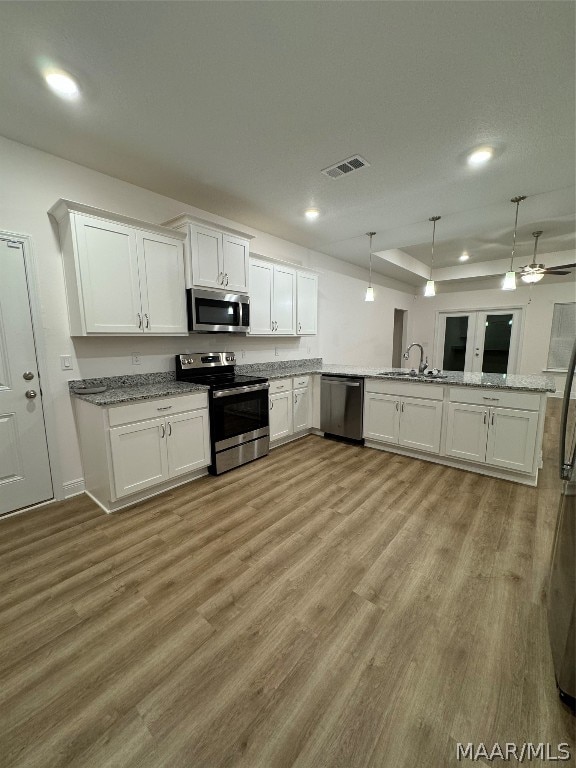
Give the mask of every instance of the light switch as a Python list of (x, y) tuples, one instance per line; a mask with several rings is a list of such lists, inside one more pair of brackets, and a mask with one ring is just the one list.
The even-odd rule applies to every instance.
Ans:
[(69, 355), (61, 355), (60, 357), (61, 365), (61, 369), (64, 370), (73, 370), (73, 366), (71, 356)]

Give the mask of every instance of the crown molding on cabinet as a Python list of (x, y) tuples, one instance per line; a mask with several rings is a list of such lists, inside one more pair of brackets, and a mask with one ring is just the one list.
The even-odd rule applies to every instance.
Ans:
[(166, 226), (137, 219), (95, 207), (72, 201), (65, 199), (60, 199), (49, 209), (48, 213), (59, 223), (65, 219), (70, 213), (79, 213), (83, 215), (104, 219), (127, 225), (134, 228), (156, 233), (185, 241), (186, 234), (178, 231)]
[(163, 223), (164, 227), (178, 230), (188, 224), (192, 224), (223, 232), (248, 240), (254, 239), (255, 235), (207, 220), (187, 214), (182, 214)]

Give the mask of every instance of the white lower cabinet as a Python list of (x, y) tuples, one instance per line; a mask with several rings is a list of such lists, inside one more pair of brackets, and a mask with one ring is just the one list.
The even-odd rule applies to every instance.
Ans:
[(165, 444), (165, 418), (158, 418), (143, 422), (116, 427), (110, 430), (111, 452), (116, 494), (118, 498), (134, 493), (167, 480), (169, 476), (167, 454)]
[(398, 396), (374, 393), (366, 393), (364, 409), (364, 438), (383, 441), (398, 444), (399, 428), (400, 400)]
[(170, 479), (206, 466), (210, 463), (209, 421), (207, 409), (178, 414), (166, 419), (166, 435), (168, 462), (168, 470)]
[(440, 448), (443, 402), (438, 400), (416, 399), (405, 398), (401, 400), (400, 411), (399, 434), (399, 446), (435, 453), (439, 453)]
[(445, 451), (446, 455), (461, 459), (478, 462), (484, 462), (486, 454), (487, 426), (488, 409), (479, 405), (475, 405), (449, 402), (448, 407), (448, 413)]
[(312, 420), (310, 391), (307, 387), (300, 389), (295, 389), (293, 393), (293, 429), (295, 433), (303, 430), (310, 429), (312, 425)]
[(367, 392), (365, 396), (364, 415), (364, 438), (386, 442), (418, 450), (439, 453), (442, 421), (442, 401), (412, 398), (403, 398), (396, 395)]
[(293, 433), (293, 392), (290, 390), (269, 395), (270, 442), (287, 436)]
[(80, 399), (75, 401), (75, 413), (81, 449), (86, 492), (108, 513), (175, 486), (189, 476), (191, 480), (209, 465), (211, 460), (208, 400), (206, 392), (194, 392), (189, 394), (164, 397), (100, 407)]
[(210, 463), (208, 416), (207, 408), (199, 410), (112, 428), (110, 432), (111, 452), (116, 494), (118, 498), (134, 493), (172, 478), (206, 466)]
[(514, 410), (495, 407), (491, 409), (486, 452), (486, 462), (492, 465), (520, 472), (532, 472), (534, 463), (534, 449), (538, 425), (538, 413), (533, 411)]
[(484, 407), (477, 405), (450, 402), (448, 406), (448, 412), (445, 455), (480, 463), (487, 464), (518, 472), (534, 472), (534, 458), (539, 416), (539, 412), (496, 407)]

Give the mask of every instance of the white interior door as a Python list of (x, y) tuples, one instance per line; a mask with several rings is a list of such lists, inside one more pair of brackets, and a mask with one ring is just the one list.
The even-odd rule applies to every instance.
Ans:
[(496, 373), (510, 374), (517, 372), (521, 334), (522, 312), (518, 307), (505, 309), (452, 312), (441, 312), (438, 317), (434, 359), (434, 364), (444, 370), (471, 372)]
[(0, 239), (0, 515), (51, 499), (53, 494), (42, 403), (42, 394), (39, 380), (22, 242)]

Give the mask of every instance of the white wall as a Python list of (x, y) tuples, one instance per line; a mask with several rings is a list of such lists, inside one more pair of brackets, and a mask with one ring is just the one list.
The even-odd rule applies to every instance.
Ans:
[[(43, 381), (43, 389), (53, 400), (61, 474), (64, 484), (82, 477), (67, 379), (173, 369), (173, 356), (178, 352), (213, 349), (238, 351), (239, 363), (321, 356), (328, 362), (390, 366), (394, 308), (407, 309), (409, 325), (415, 300), (406, 286), (374, 276), (377, 301), (370, 305), (362, 301), (368, 274), (360, 268), (211, 214), (53, 156), (0, 137), (0, 230), (31, 236), (36, 257), (39, 294), (48, 368), (48, 382)], [(183, 338), (109, 338), (71, 339), (69, 334), (63, 273), (56, 227), (46, 212), (60, 198), (66, 198), (152, 222), (162, 222), (185, 212), (254, 233), (251, 250), (274, 258), (283, 259), (318, 270), (320, 274), (319, 332), (317, 337), (297, 339), (273, 339), (219, 337), (200, 335)], [(63, 354), (73, 355), (73, 373), (61, 372), (59, 356)], [(141, 365), (133, 366), (131, 360), (133, 351), (143, 356)]]
[[(469, 310), (491, 308), (522, 307), (524, 312), (524, 328), (521, 342), (518, 368), (517, 372), (541, 375), (546, 369), (554, 303), (576, 301), (575, 282), (568, 277), (565, 282), (541, 283), (532, 287), (520, 287), (514, 292), (507, 292), (497, 289), (493, 289), (440, 293), (432, 298), (418, 297), (415, 303), (412, 320), (413, 340), (423, 343), (426, 353), (435, 366), (441, 367), (442, 361), (434, 359), (434, 344), (438, 311), (444, 310)], [(561, 394), (564, 387), (565, 375), (548, 373), (556, 382), (557, 394)], [(569, 251), (566, 255), (566, 263), (574, 262), (574, 252)]]

